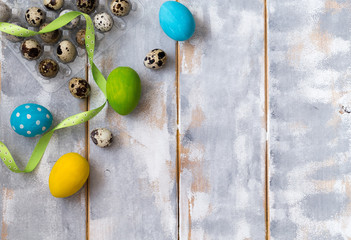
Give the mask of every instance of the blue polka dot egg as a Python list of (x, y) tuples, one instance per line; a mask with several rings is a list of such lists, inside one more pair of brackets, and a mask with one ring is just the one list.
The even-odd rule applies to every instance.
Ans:
[(51, 127), (53, 119), (52, 114), (44, 107), (40, 105), (31, 103), (27, 103), (19, 106), (14, 110), (11, 116), (10, 121), (12, 129), (18, 134), (27, 137), (32, 137), (36, 136), (41, 135), (47, 131)]

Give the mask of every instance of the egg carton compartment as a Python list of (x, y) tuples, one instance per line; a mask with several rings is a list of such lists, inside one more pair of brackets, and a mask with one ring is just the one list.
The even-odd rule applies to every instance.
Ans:
[(94, 17), (101, 12), (105, 12), (109, 14), (112, 18), (114, 22), (114, 24), (112, 28), (109, 32), (103, 33), (96, 29), (95, 28), (95, 32), (97, 43), (97, 48), (94, 56), (97, 57), (101, 55), (105, 50), (110, 49), (113, 45), (118, 44), (117, 41), (120, 38), (128, 31), (134, 27), (142, 18), (144, 15), (144, 7), (141, 1), (137, 0), (130, 0), (132, 6), (129, 14), (123, 17), (118, 17), (111, 13), (110, 6), (111, 0), (100, 0), (100, 3), (98, 7), (95, 12), (91, 14), (92, 19), (94, 22)]
[[(39, 42), (42, 47), (43, 52), (39, 58), (35, 60), (28, 60), (23, 57), (20, 48), (23, 41), (15, 42), (8, 41), (3, 35), (1, 38), (3, 42), (3, 47), (9, 49), (25, 67), (28, 72), (35, 78), (46, 92), (56, 92), (68, 82), (71, 78), (76, 77), (86, 78), (77, 74), (85, 68), (87, 61), (86, 51), (84, 47), (78, 44), (76, 40), (76, 34), (81, 29), (85, 29), (85, 17), (79, 16), (79, 24), (74, 29), (68, 29), (64, 27), (60, 28), (61, 34), (58, 41), (52, 44), (46, 43), (39, 37), (39, 35), (23, 39), (24, 40), (33, 38)], [(118, 17), (112, 14), (110, 7), (111, 0), (100, 0), (94, 11), (89, 14), (93, 21), (95, 16), (102, 12), (108, 13), (112, 18), (114, 23), (111, 30), (107, 32), (102, 32), (95, 28), (95, 36), (96, 40), (95, 47), (95, 57), (100, 56), (106, 50), (112, 47), (120, 37), (121, 37), (141, 20), (144, 14), (144, 7), (140, 0), (130, 0), (132, 5), (130, 13), (126, 16), (122, 17)], [(23, 27), (32, 30), (39, 31), (39, 27), (33, 27), (28, 24), (25, 19), (25, 13), (28, 8), (33, 7), (37, 7), (46, 12), (46, 24), (57, 18), (62, 11), (67, 10), (79, 11), (75, 5), (75, 1), (71, 1), (65, 0), (64, 6), (60, 10), (56, 11), (48, 10), (43, 4), (43, 0), (1, 0), (9, 6), (12, 12), (12, 17), (8, 22), (13, 23), (17, 22)], [(58, 45), (62, 40), (67, 40), (71, 41), (77, 50), (77, 54), (75, 60), (69, 63), (63, 63), (56, 54)], [(39, 72), (38, 66), (41, 61), (47, 58), (55, 60), (59, 66), (59, 70), (55, 78), (44, 78)]]

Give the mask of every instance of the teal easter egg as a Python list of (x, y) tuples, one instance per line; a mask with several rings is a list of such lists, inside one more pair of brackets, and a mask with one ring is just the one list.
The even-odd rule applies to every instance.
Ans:
[(19, 106), (12, 112), (10, 120), (11, 126), (14, 131), (18, 134), (27, 137), (32, 137), (43, 134), (48, 131), (52, 124), (53, 119), (52, 115), (49, 110), (44, 107), (40, 105), (31, 103), (27, 103)]
[(107, 98), (111, 107), (118, 113), (121, 115), (126, 115), (132, 112), (137, 106), (141, 96), (141, 82), (139, 76), (136, 71), (129, 67), (118, 67), (112, 71), (108, 77), (106, 85)]
[(161, 7), (159, 13), (159, 21), (162, 28), (165, 33), (171, 38), (177, 41), (183, 41), (187, 40), (194, 34), (195, 28), (195, 21), (193, 16), (189, 9), (182, 4), (178, 2), (174, 1), (166, 1)]

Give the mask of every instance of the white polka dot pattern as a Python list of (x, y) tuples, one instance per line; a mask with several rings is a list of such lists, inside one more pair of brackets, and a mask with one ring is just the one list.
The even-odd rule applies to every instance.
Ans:
[[(44, 125), (48, 130), (52, 123), (52, 117), (50, 112), (46, 108), (37, 104), (29, 103), (24, 105), (18, 106), (14, 111), (10, 119), (11, 124), (14, 128), (14, 131), (20, 135), (27, 137), (33, 137), (44, 132), (40, 131)], [(39, 107), (42, 111), (37, 111)]]

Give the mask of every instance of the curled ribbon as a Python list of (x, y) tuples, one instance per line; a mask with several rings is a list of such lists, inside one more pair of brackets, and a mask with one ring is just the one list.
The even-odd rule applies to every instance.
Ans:
[[(71, 11), (56, 19), (49, 24), (40, 31), (38, 32), (26, 29), (10, 23), (0, 22), (0, 31), (13, 35), (21, 37), (28, 37), (43, 33), (51, 32), (64, 26), (82, 14), (86, 21), (86, 25), (85, 46), (94, 80), (107, 99), (106, 91), (106, 80), (100, 71), (93, 62), (95, 43), (95, 32), (93, 23), (89, 15), (76, 11)], [(59, 129), (74, 126), (88, 121), (94, 117), (105, 107), (107, 100), (106, 100), (104, 104), (95, 109), (77, 114), (69, 117), (62, 121), (55, 127), (40, 138), (24, 170), (19, 169), (6, 145), (0, 141), (0, 157), (4, 163), (12, 172), (19, 173), (27, 173), (33, 171), (40, 161), (54, 132)]]

